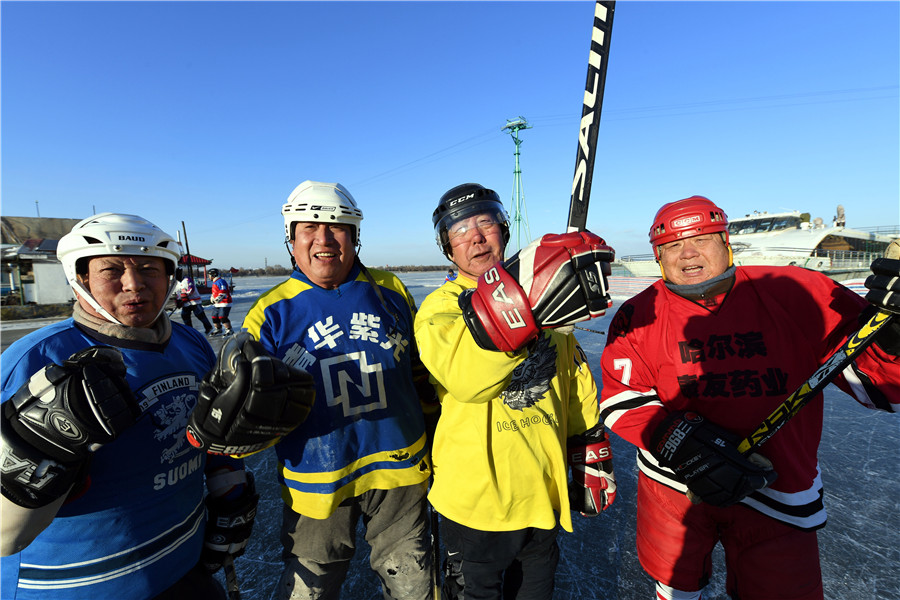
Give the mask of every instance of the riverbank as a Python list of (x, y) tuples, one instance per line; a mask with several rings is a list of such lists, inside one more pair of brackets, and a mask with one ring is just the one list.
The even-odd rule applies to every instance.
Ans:
[(30, 304), (22, 306), (3, 306), (0, 310), (0, 321), (22, 320), (52, 318), (67, 318), (71, 316), (73, 311), (73, 302), (61, 304), (47, 304), (43, 305), (35, 304)]

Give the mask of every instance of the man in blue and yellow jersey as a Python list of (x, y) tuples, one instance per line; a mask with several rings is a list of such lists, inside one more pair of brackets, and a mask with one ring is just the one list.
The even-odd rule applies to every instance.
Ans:
[(429, 450), (424, 413), (438, 410), (433, 389), (419, 357), (413, 334), (415, 302), (399, 278), (388, 272), (365, 268), (357, 256), (362, 213), (350, 193), (340, 184), (306, 181), (296, 187), (283, 207), (286, 240), (295, 268), (289, 279), (261, 295), (249, 312), (242, 326), (274, 356), (313, 375), (316, 385), (316, 401), (307, 420), (276, 445), (284, 506), (282, 536), (285, 566), (275, 597), (281, 600), (304, 598), (338, 598), (354, 551), (357, 522), (362, 516), (371, 553), (370, 564), (381, 579), (385, 598), (419, 600), (432, 598), (432, 563), (425, 494), (430, 473)]
[(190, 446), (184, 432), (216, 357), (206, 338), (193, 328), (171, 321), (163, 309), (176, 283), (175, 274), (180, 254), (175, 239), (151, 222), (137, 215), (105, 212), (81, 220), (58, 242), (57, 255), (76, 298), (72, 317), (41, 328), (16, 341), (3, 353), (0, 368), (0, 483), (0, 597), (27, 600), (136, 600), (188, 598), (226, 600), (226, 591), (211, 574), (222, 568), (233, 573), (232, 558), (242, 554), (250, 536), (258, 500), (251, 473), (244, 469), (243, 461), (204, 453)]
[[(457, 278), (440, 286), (424, 300), (416, 319), (415, 333), (423, 361), (431, 374), (442, 406), (433, 446), (434, 481), (428, 498), (441, 517), (441, 537), (447, 551), (444, 597), (456, 598), (543, 600), (552, 597), (559, 550), (556, 539), (559, 527), (572, 531), (570, 509), (592, 517), (610, 505), (616, 493), (608, 437), (599, 418), (596, 386), (584, 354), (571, 331), (573, 323), (603, 315), (609, 304), (606, 281), (613, 252), (598, 236), (585, 232), (544, 236), (503, 262), (509, 236), (508, 217), (495, 191), (470, 183), (454, 187), (443, 195), (433, 216), (438, 245), (459, 270)], [(567, 461), (573, 468), (573, 483), (569, 489)]]

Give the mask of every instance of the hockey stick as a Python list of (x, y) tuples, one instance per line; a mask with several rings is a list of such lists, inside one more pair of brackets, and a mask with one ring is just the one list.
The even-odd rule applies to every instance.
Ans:
[(232, 555), (230, 553), (225, 555), (222, 563), (226, 580), (227, 590), (229, 600), (240, 600), (241, 596), (237, 577)]
[(433, 595), (434, 600), (441, 600), (442, 587), (441, 576), (441, 560), (438, 513), (430, 503), (428, 509), (430, 513), (430, 524), (432, 536), (432, 558), (433, 562), (432, 571)]
[(572, 326), (576, 329), (584, 331), (591, 332), (599, 334), (605, 334), (606, 332), (604, 331), (587, 328), (582, 327), (578, 326)]
[(587, 77), (585, 88), (576, 159), (576, 164), (572, 187), (567, 227), (568, 232), (585, 230), (597, 146), (597, 142), (604, 90), (615, 7), (615, 2), (597, 1), (595, 7)]
[[(738, 452), (748, 455), (768, 440), (825, 387), (848, 366), (871, 344), (876, 333), (890, 321), (894, 314), (879, 309), (862, 328), (850, 336), (846, 342), (796, 390), (791, 394), (746, 438), (738, 446)], [(885, 253), (886, 258), (900, 258), (900, 241), (893, 240)]]

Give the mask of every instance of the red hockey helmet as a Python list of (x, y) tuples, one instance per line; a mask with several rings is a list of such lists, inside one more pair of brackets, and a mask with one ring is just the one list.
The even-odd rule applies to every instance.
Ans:
[(707, 198), (700, 196), (693, 196), (688, 198), (666, 204), (660, 208), (655, 217), (649, 233), (650, 240), (657, 261), (659, 257), (658, 246), (680, 239), (688, 238), (711, 233), (723, 233), (723, 240), (728, 246), (728, 225), (727, 216), (724, 211)]

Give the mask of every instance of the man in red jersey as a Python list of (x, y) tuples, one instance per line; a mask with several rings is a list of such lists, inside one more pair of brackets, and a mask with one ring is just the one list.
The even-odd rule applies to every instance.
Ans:
[[(720, 541), (725, 549), (728, 594), (742, 600), (821, 600), (823, 596), (816, 532), (826, 521), (821, 473), (816, 456), (823, 425), (823, 396), (819, 394), (756, 453), (744, 457), (736, 448), (788, 395), (810, 376), (877, 308), (900, 313), (900, 260), (878, 259), (873, 264), (866, 300), (820, 273), (794, 267), (734, 266), (725, 213), (707, 198), (696, 196), (664, 205), (655, 218), (649, 236), (663, 278), (621, 306), (613, 321), (601, 361), (602, 375), (601, 416), (608, 428), (638, 447), (637, 551), (642, 566), (655, 581), (658, 600), (697, 600), (710, 578), (712, 549)], [(834, 382), (866, 407), (894, 412), (900, 404), (900, 316), (887, 324), (867, 349)]]

